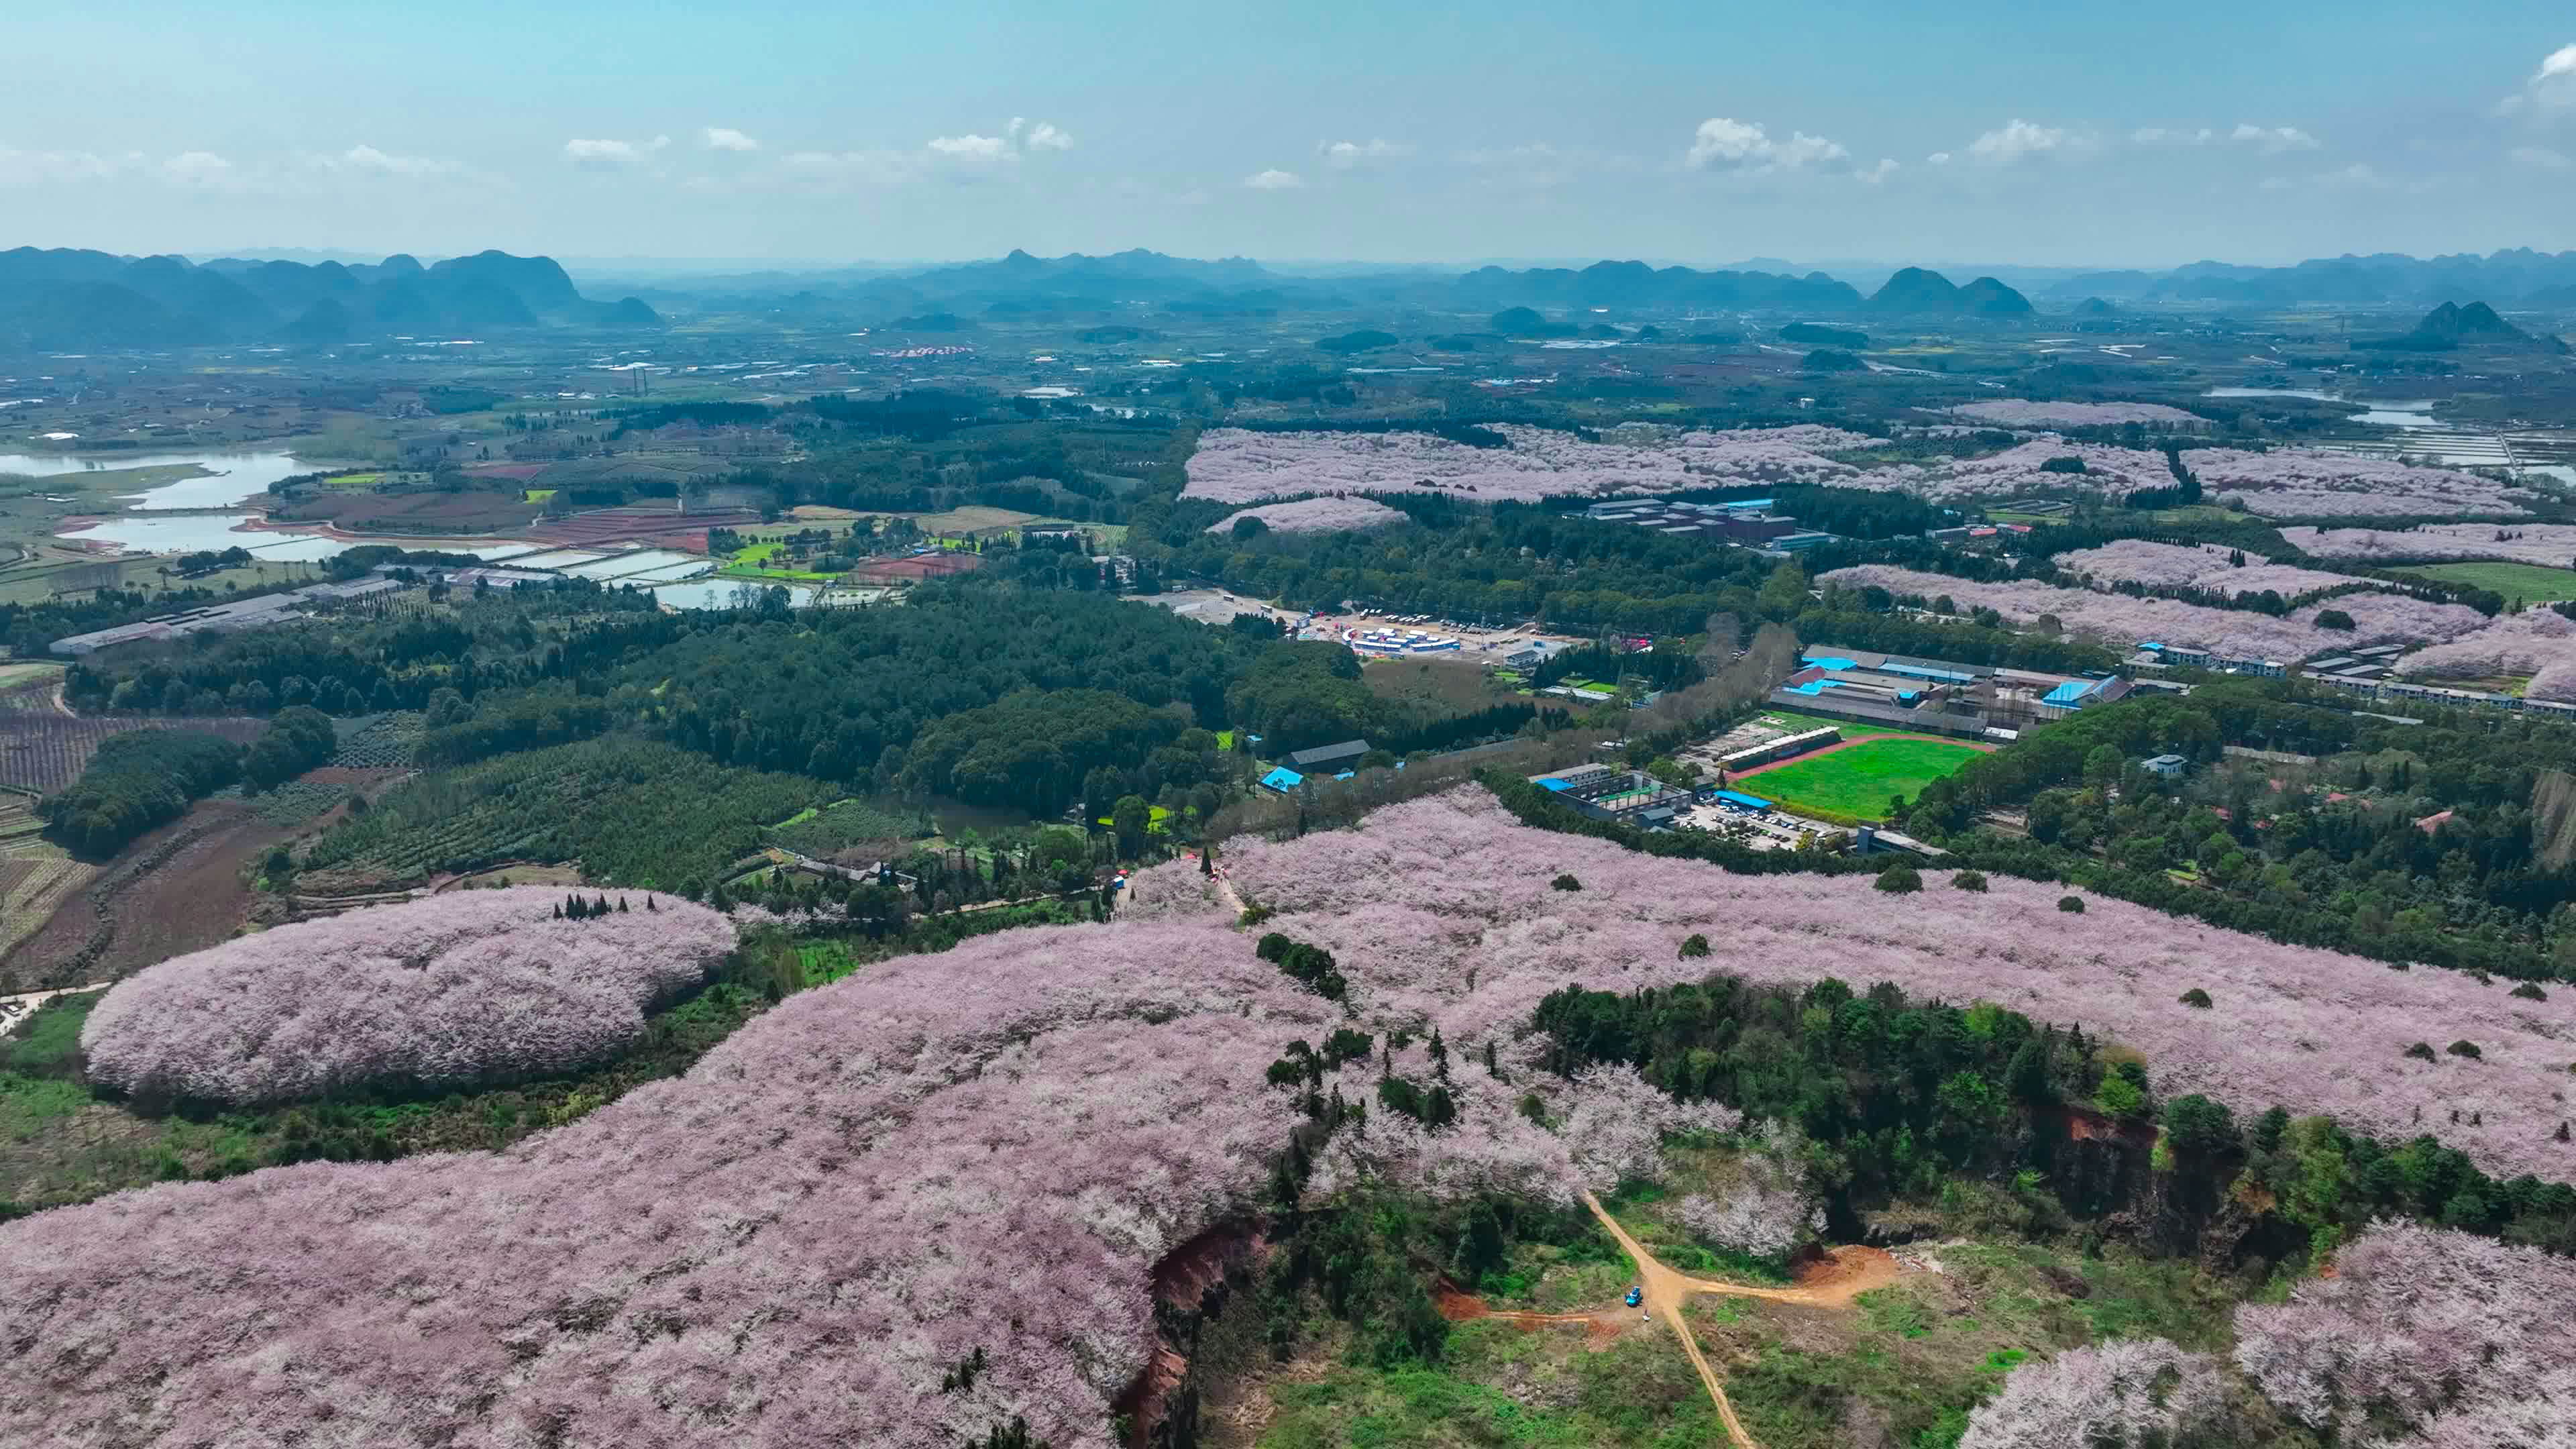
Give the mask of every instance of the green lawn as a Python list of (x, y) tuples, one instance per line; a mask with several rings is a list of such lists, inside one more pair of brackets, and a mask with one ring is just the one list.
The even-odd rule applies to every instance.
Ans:
[(1934, 740), (1889, 738), (1868, 741), (1828, 754), (1814, 756), (1744, 779), (1736, 788), (1778, 803), (1795, 813), (1803, 807), (1872, 820), (1885, 817), (1892, 796), (1914, 797), (1927, 784), (1955, 772), (1979, 753), (1964, 745)]
[(2468, 585), (2502, 594), (2509, 602), (2534, 603), (2576, 599), (2576, 570), (2510, 562), (2463, 562), (2402, 568), (2394, 571), (2417, 575), (2439, 581)]

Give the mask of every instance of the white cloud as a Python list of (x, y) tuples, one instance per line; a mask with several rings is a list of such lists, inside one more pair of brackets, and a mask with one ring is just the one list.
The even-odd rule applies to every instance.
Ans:
[(125, 167), (118, 162), (87, 152), (30, 152), (0, 145), (0, 186), (21, 186), (109, 179)]
[(222, 156), (202, 151), (191, 151), (172, 156), (163, 162), (160, 169), (164, 177), (175, 184), (203, 188), (223, 188), (235, 184), (237, 177), (232, 163)]
[(2286, 152), (2318, 149), (2321, 143), (2312, 135), (2296, 127), (2282, 126), (2267, 128), (2247, 123), (2239, 123), (2228, 136), (2233, 143), (2256, 145), (2266, 154), (2281, 154)]
[(2068, 129), (2043, 126), (2016, 117), (2002, 127), (1979, 135), (1967, 148), (1971, 159), (1991, 164), (2012, 164), (2037, 156), (2078, 149), (2084, 145), (2083, 137)]
[(1891, 158), (1882, 157), (1874, 166), (1856, 170), (1854, 174), (1857, 179), (1867, 184), (1875, 185), (1883, 182), (1889, 176), (1901, 168), (1900, 163)]
[(947, 156), (978, 159), (998, 159), (1011, 153), (1011, 140), (1007, 137), (967, 134), (958, 136), (934, 138), (927, 143), (930, 150)]
[(1936, 166), (1945, 166), (1950, 164), (1953, 158), (1951, 153), (1944, 151), (1931, 153), (1927, 158), (1927, 163)]
[(2576, 113), (2576, 44), (2567, 44), (2549, 54), (2519, 92), (2500, 101), (2495, 110), (2502, 115), (2528, 115), (2538, 119), (2549, 119)]
[(2576, 166), (2576, 162), (2563, 153), (2544, 146), (2517, 146), (2508, 151), (2509, 159), (2518, 165), (2532, 170), (2562, 172)]
[(976, 163), (1016, 161), (1035, 152), (1070, 150), (1075, 138), (1051, 123), (1013, 116), (999, 135), (967, 134), (932, 138), (927, 144), (928, 150), (956, 161)]
[(465, 168), (454, 162), (433, 158), (404, 156), (387, 153), (362, 143), (336, 155), (320, 158), (323, 168), (331, 171), (371, 173), (407, 177), (422, 177), (461, 174)]
[(2227, 132), (2211, 128), (2149, 127), (2132, 131), (2131, 142), (2146, 146), (2207, 146), (2217, 144), (2252, 145), (2267, 155), (2318, 149), (2321, 144), (2315, 136), (2295, 126), (2266, 127), (2250, 123), (2239, 123)]
[(1699, 124), (1684, 160), (1691, 169), (1715, 169), (1757, 174), (1839, 163), (1849, 159), (1846, 148), (1828, 139), (1796, 131), (1786, 140), (1773, 140), (1761, 124), (1717, 116)]
[(1258, 190), (1285, 190), (1302, 188), (1306, 184), (1303, 178), (1294, 172), (1274, 168), (1264, 170), (1247, 177), (1242, 184), (1246, 187)]
[(1364, 142), (1344, 141), (1319, 142), (1317, 148), (1326, 165), (1334, 169), (1348, 169), (1365, 163), (1410, 156), (1417, 150), (1412, 144), (1373, 138)]
[(652, 141), (639, 143), (618, 139), (578, 138), (567, 141), (562, 151), (566, 159), (585, 169), (611, 170), (635, 164), (667, 148), (671, 143), (668, 135), (657, 135)]
[(761, 143), (741, 130), (727, 127), (708, 126), (701, 130), (701, 143), (707, 149), (743, 153), (756, 152)]

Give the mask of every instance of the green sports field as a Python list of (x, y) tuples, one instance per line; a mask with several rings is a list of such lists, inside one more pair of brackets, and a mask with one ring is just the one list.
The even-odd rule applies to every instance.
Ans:
[(1877, 821), (1887, 815), (1891, 796), (1911, 798), (1932, 781), (1954, 773), (1980, 752), (1965, 745), (1925, 739), (1883, 738), (1799, 760), (1743, 778), (1734, 788), (1776, 803), (1795, 814), (1804, 808)]
[(2501, 594), (2510, 602), (2534, 603), (2576, 599), (2576, 571), (2524, 563), (2487, 561), (2418, 566), (2395, 570), (2444, 582), (2459, 583)]

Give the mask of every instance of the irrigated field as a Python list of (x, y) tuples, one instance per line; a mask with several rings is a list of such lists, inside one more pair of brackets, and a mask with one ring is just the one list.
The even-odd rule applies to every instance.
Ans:
[(1882, 735), (1737, 775), (1741, 788), (1776, 802), (1792, 812), (1811, 811), (1875, 820), (1887, 816), (1892, 796), (1910, 799), (1932, 781), (1948, 776), (1983, 751), (1966, 743)]

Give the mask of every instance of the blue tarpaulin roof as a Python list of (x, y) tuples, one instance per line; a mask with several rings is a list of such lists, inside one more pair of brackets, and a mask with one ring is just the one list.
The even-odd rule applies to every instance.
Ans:
[(1767, 810), (1773, 805), (1770, 801), (1732, 790), (1721, 790), (1716, 792), (1715, 799), (1750, 808)]
[(1808, 696), (1815, 696), (1830, 688), (1841, 687), (1840, 682), (1831, 680), (1819, 680), (1800, 685), (1789, 686), (1786, 692)]
[(1848, 658), (1837, 656), (1822, 656), (1810, 653), (1802, 655), (1802, 661), (1807, 665), (1839, 670), (1849, 670), (1856, 667), (1856, 662)]
[(1536, 781), (1541, 787), (1553, 791), (1562, 791), (1569, 788), (1568, 783), (1562, 780), (1553, 778), (1542, 778)]
[(2042, 702), (2051, 705), (2067, 705), (2075, 702), (2098, 686), (2098, 684), (2079, 681), (2070, 681), (2055, 688), (2044, 697)]
[(1284, 767), (1276, 767), (1263, 777), (1260, 783), (1264, 786), (1282, 792), (1293, 790), (1303, 783), (1303, 776), (1297, 772)]

